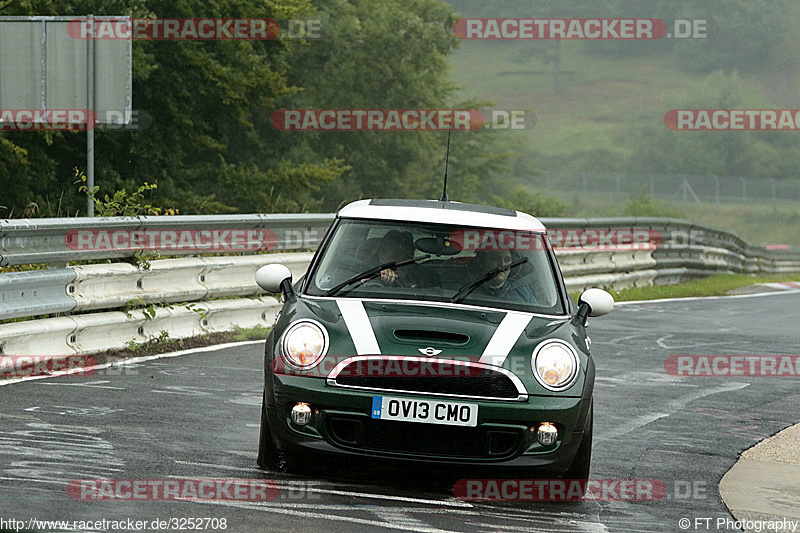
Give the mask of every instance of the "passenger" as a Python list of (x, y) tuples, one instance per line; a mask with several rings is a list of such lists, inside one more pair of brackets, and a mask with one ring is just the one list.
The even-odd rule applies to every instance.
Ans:
[[(531, 290), (528, 286), (515, 286), (513, 280), (509, 280), (510, 268), (505, 268), (483, 283), (474, 290), (473, 294), (481, 295), (528, 303), (535, 303), (536, 301)], [(510, 250), (479, 250), (471, 262), (473, 280), (479, 278), (494, 269), (509, 265), (514, 261)]]

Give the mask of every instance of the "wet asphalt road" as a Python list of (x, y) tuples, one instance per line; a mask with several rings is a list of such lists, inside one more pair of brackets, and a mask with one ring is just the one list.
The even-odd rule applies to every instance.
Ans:
[[(464, 502), (452, 496), (452, 475), (397, 468), (359, 468), (359, 464), (331, 465), (304, 475), (260, 471), (256, 465), (262, 382), (262, 343), (207, 350), (185, 356), (148, 361), (86, 377), (54, 378), (0, 386), (0, 520), (151, 520), (189, 517), (225, 519), (226, 531), (371, 531), (386, 529), (425, 531), (677, 531), (680, 518), (712, 518), (711, 527), (688, 531), (716, 531), (716, 518), (730, 517), (717, 491), (718, 482), (744, 449), (800, 420), (800, 378), (679, 378), (666, 374), (663, 361), (670, 355), (766, 355), (799, 354), (800, 292), (749, 298), (663, 302), (619, 306), (611, 315), (590, 321), (597, 372), (592, 478), (602, 479), (650, 479), (663, 481), (667, 495), (658, 501), (516, 502)], [(72, 479), (138, 479), (213, 478), (259, 478), (276, 480), (281, 490), (273, 502), (87, 502), (70, 499), (65, 488)], [(223, 531), (206, 526), (202, 531)], [(57, 530), (87, 530), (70, 527)]]

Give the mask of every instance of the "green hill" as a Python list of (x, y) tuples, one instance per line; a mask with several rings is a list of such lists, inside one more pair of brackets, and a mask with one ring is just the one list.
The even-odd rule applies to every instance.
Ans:
[[(676, 214), (736, 231), (746, 238), (761, 242), (800, 242), (795, 222), (800, 219), (800, 181), (794, 186), (800, 164), (799, 132), (677, 132), (668, 130), (662, 119), (670, 108), (800, 109), (800, 38), (796, 31), (784, 31), (772, 36), (778, 44), (770, 52), (769, 61), (758, 62), (742, 59), (740, 68), (712, 69), (700, 43), (677, 41), (665, 43), (620, 42), (594, 45), (579, 41), (463, 41), (451, 58), (451, 78), (463, 87), (461, 99), (490, 100), (498, 110), (526, 110), (526, 129), (512, 132), (505, 138), (516, 155), (515, 178), (533, 189), (547, 190), (546, 174), (585, 172), (591, 175), (614, 173), (623, 177), (620, 191), (609, 188), (607, 194), (553, 191), (572, 204), (566, 214), (580, 216), (635, 214)], [(721, 197), (732, 197), (718, 207), (706, 199), (684, 203), (650, 202), (650, 207), (660, 212), (636, 213), (636, 196), (649, 193), (625, 179), (630, 175), (686, 175), (709, 184), (714, 176), (731, 176), (722, 182)], [(800, 20), (800, 4), (790, 2), (783, 13), (787, 20)], [(734, 197), (742, 194), (738, 176), (754, 181), (738, 204)], [(501, 12), (504, 4), (495, 4), (499, 13), (470, 16), (512, 17), (521, 15)], [(727, 39), (731, 30), (722, 24), (716, 39)], [(624, 48), (649, 45), (646, 51)], [(778, 185), (770, 197), (767, 184)], [(766, 26), (757, 28), (757, 32), (770, 32)], [(669, 46), (668, 52), (655, 46)]]

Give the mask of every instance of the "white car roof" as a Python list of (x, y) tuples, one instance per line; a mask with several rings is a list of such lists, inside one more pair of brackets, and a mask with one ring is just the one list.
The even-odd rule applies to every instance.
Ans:
[(453, 202), (445, 202), (434, 200), (390, 200), (374, 199), (356, 201), (345, 206), (337, 213), (337, 217), (344, 218), (370, 219), (425, 222), (443, 224), (451, 224), (464, 227), (473, 227), (520, 230), (543, 233), (547, 230), (540, 221), (531, 215), (511, 209)]

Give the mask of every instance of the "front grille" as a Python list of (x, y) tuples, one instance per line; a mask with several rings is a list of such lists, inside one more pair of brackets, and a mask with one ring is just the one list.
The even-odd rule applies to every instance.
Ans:
[(519, 389), (510, 376), (504, 371), (475, 363), (461, 363), (444, 360), (433, 361), (428, 359), (377, 356), (370, 358), (357, 358), (338, 369), (328, 380), (329, 385), (379, 391), (392, 391), (446, 396), (509, 400), (519, 400), (525, 395), (525, 391)]
[(328, 433), (334, 442), (345, 447), (361, 449), (367, 451), (402, 453), (423, 456), (431, 456), (461, 458), (504, 458), (515, 454), (519, 448), (522, 436), (520, 429), (490, 429), (478, 427), (463, 427), (381, 420), (340, 416), (328, 418)]

